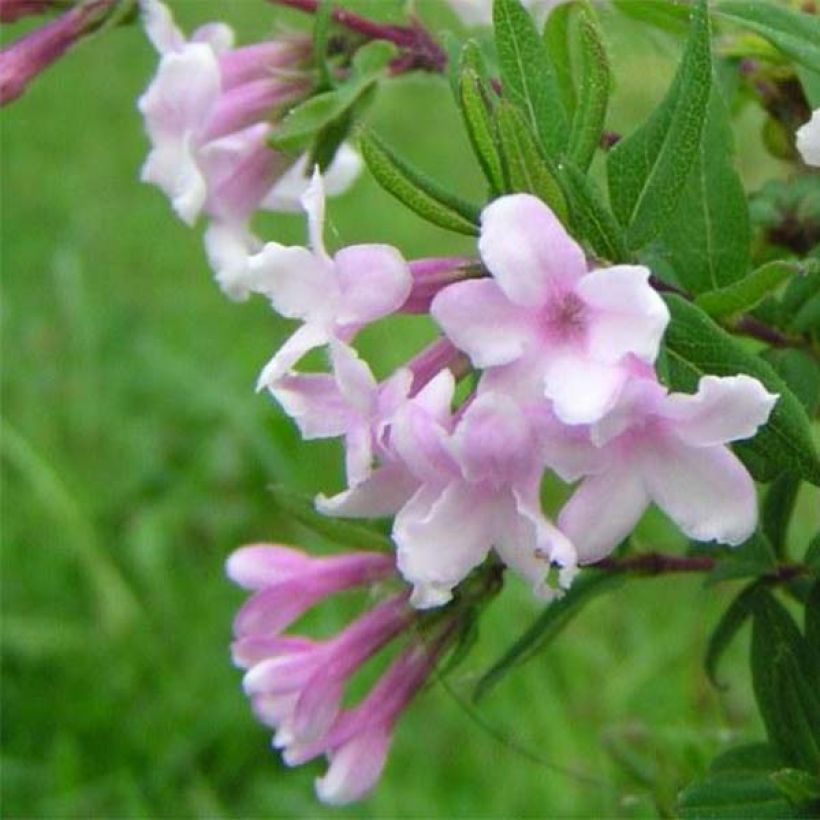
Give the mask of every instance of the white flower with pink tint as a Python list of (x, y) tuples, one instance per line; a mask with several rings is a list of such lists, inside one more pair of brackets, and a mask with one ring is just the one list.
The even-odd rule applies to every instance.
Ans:
[(797, 147), (805, 163), (809, 165), (820, 167), (820, 108), (814, 111), (810, 120), (798, 129), (796, 136), (796, 141)]
[[(222, 287), (233, 298), (246, 298), (247, 255), (262, 246), (246, 225), (256, 209), (288, 211), (297, 209), (300, 196), (308, 186), (307, 156), (295, 159), (270, 148), (267, 143), (276, 115), (308, 94), (312, 81), (306, 69), (312, 48), (309, 38), (297, 36), (284, 37), (233, 49), (234, 32), (227, 26), (216, 22), (199, 28), (188, 41), (175, 25), (168, 8), (156, 0), (142, 0), (145, 31), (161, 56), (157, 74), (138, 102), (152, 146), (142, 170), (142, 180), (155, 184), (166, 193), (179, 217), (191, 225), (203, 211), (213, 220), (206, 235), (206, 250)], [(343, 145), (328, 170), (328, 186), (332, 194), (344, 191), (360, 172), (361, 160), (353, 149)]]
[(414, 585), (412, 603), (421, 608), (439, 606), (452, 598), (452, 591), (494, 549), (505, 563), (528, 580), (539, 595), (551, 595), (546, 579), (552, 563), (562, 567), (561, 586), (568, 586), (575, 569), (575, 552), (569, 540), (543, 516), (540, 504), (540, 483), (545, 461), (536, 429), (514, 401), (500, 394), (486, 393), (472, 400), (449, 438), (437, 441), (425, 426), (397, 416), (391, 432), (393, 445), (420, 482), (420, 488), (396, 515), (392, 534), (398, 550), (398, 567), (405, 579)]
[[(636, 378), (627, 385), (612, 412), (590, 429), (590, 440), (586, 447), (590, 474), (580, 484), (559, 515), (558, 524), (576, 546), (580, 563), (592, 563), (609, 554), (632, 530), (649, 504), (654, 501), (691, 539), (737, 545), (752, 535), (757, 522), (757, 500), (751, 475), (725, 444), (752, 437), (768, 418), (778, 397), (767, 392), (759, 381), (744, 374), (732, 377), (703, 376), (695, 395), (670, 393), (653, 378)], [(575, 446), (583, 450), (584, 444), (576, 438)]]
[(266, 366), (259, 378), (259, 388), (273, 388), (307, 352), (335, 340), (346, 343), (365, 325), (397, 311), (406, 300), (411, 290), (411, 276), (407, 263), (396, 249), (386, 245), (372, 244), (346, 247), (331, 257), (325, 249), (323, 239), (325, 196), (321, 175), (317, 170), (301, 201), (308, 217), (310, 249), (270, 242), (248, 260), (248, 286), (250, 290), (267, 296), (277, 312), (286, 317), (301, 320), (303, 324), (284, 344)]
[(613, 405), (631, 373), (632, 361), (654, 362), (669, 316), (665, 303), (649, 284), (649, 271), (643, 267), (622, 265), (589, 271), (584, 253), (545, 204), (531, 195), (517, 194), (499, 198), (483, 210), (479, 251), (492, 277), (451, 284), (434, 298), (430, 312), (455, 345), (465, 352), (477, 368), (486, 369), (487, 389), (530, 400), (541, 394), (552, 401), (555, 414), (567, 425), (597, 422)]

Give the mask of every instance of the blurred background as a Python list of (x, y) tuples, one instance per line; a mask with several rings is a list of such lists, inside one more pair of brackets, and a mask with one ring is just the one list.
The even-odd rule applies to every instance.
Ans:
[[(341, 453), (335, 443), (301, 444), (293, 427), (267, 396), (254, 394), (255, 375), (290, 329), (259, 299), (237, 305), (226, 300), (210, 278), (198, 232), (181, 225), (160, 192), (137, 181), (147, 147), (135, 101), (153, 74), (157, 59), (137, 27), (126, 27), (85, 43), (33, 84), (24, 97), (2, 112), (2, 665), (2, 811), (7, 817), (648, 816), (670, 815), (678, 789), (701, 772), (714, 752), (737, 739), (763, 736), (753, 709), (742, 640), (723, 661), (724, 693), (710, 687), (700, 666), (705, 640), (735, 587), (703, 589), (701, 577), (634, 581), (589, 607), (552, 647), (506, 679), (476, 707), (467, 706), (473, 682), (534, 617), (540, 605), (512, 581), (482, 617), (480, 643), (444, 686), (431, 684), (401, 722), (383, 781), (369, 802), (344, 810), (325, 810), (313, 798), (312, 784), (324, 762), (289, 771), (269, 747), (269, 731), (253, 720), (228, 653), (232, 615), (244, 596), (224, 578), (224, 558), (239, 544), (269, 540), (328, 549), (276, 508), (267, 486), (279, 482), (309, 494), (341, 488)], [(368, 115), (373, 126), (411, 160), (468, 198), (481, 199), (482, 187), (444, 78), (415, 76), (389, 83)], [(363, 176), (349, 193), (329, 205), (328, 246), (384, 240), (410, 257), (472, 251), (471, 242), (422, 223)], [(615, 131), (632, 129), (664, 91), (681, 43), (612, 14), (605, 21), (617, 80), (610, 125)], [(187, 2), (171, 3), (183, 28), (225, 18), (246, 42), (274, 31), (274, 20), (305, 27), (307, 20), (259, 2)], [(398, 320), (367, 332), (362, 344), (382, 375), (433, 334), (423, 321)], [(742, 115), (742, 169), (750, 187), (784, 171), (761, 152), (758, 115)], [(681, 550), (684, 544), (657, 514), (649, 514), (637, 536), (645, 549)], [(291, 244), (305, 240), (301, 216), (260, 218), (259, 233)], [(455, 19), (431, 0), (416, 6), (433, 28), (455, 27)], [(340, 608), (326, 607), (313, 624), (328, 632), (342, 623)], [(401, 4), (387, 0), (353, 5), (369, 14), (388, 16)], [(803, 497), (796, 527), (808, 529), (811, 499)], [(6, 41), (27, 29), (20, 23), (3, 34)]]

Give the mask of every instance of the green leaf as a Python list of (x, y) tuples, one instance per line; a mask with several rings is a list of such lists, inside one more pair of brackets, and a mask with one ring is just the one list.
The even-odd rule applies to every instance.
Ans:
[(723, 689), (728, 688), (719, 682), (717, 675), (717, 667), (720, 659), (739, 631), (751, 613), (749, 602), (757, 585), (753, 584), (748, 586), (736, 597), (725, 611), (710, 636), (704, 661), (704, 667), (710, 681), (716, 688)]
[(749, 818), (772, 818), (777, 820), (804, 817), (785, 798), (778, 787), (765, 772), (748, 774), (716, 774), (685, 789), (680, 797), (676, 816), (682, 820), (737, 820)]
[(666, 300), (672, 317), (666, 333), (665, 343), (669, 358), (672, 387), (677, 390), (694, 391), (701, 376), (708, 374), (727, 376), (745, 373), (760, 380), (769, 391), (780, 395), (768, 421), (752, 440), (734, 445), (759, 480), (769, 480), (784, 471), (791, 470), (810, 482), (820, 485), (820, 464), (812, 436), (810, 422), (802, 405), (785, 383), (764, 360), (750, 352), (739, 342), (720, 328), (698, 307), (675, 295), (667, 295)]
[(563, 223), (568, 222), (568, 212), (565, 198), (555, 170), (542, 153), (524, 115), (519, 109), (502, 99), (497, 106), (496, 120), (507, 180), (507, 189), (511, 192), (528, 192), (537, 196), (549, 206)]
[(816, 306), (820, 298), (820, 269), (815, 258), (806, 259), (804, 274), (792, 279), (786, 289), (781, 300), (780, 309), (785, 327), (790, 331), (799, 332), (813, 331), (820, 332), (820, 320), (812, 322), (812, 315), (816, 313)]
[(592, 570), (581, 575), (563, 596), (549, 604), (530, 626), (507, 650), (502, 656), (479, 680), (475, 688), (473, 697), (477, 700), (485, 695), (514, 667), (525, 662), (547, 647), (555, 638), (591, 600), (622, 585), (627, 576), (623, 573)]
[(561, 93), (557, 78), (530, 14), (526, 11), (518, 0), (495, 0), (493, 8), (494, 30), (504, 97), (522, 110), (535, 135), (539, 136), (550, 157), (558, 157), (566, 146), (568, 127), (566, 114), (561, 103)]
[(373, 87), (385, 73), (390, 61), (396, 55), (396, 46), (384, 41), (374, 41), (359, 49), (353, 59), (353, 70), (349, 79), (334, 90), (318, 94), (292, 109), (279, 126), (268, 139), (270, 146), (276, 149), (287, 151), (301, 150), (321, 131), (333, 123), (350, 115), (353, 109), (369, 98)]
[(808, 13), (791, 10), (782, 6), (760, 0), (727, 0), (716, 5), (713, 10), (715, 14), (744, 26), (762, 36), (795, 61), (815, 71), (820, 71), (820, 18)]
[(718, 562), (716, 566), (705, 579), (705, 585), (709, 586), (725, 581), (746, 578), (757, 578), (773, 573), (776, 569), (776, 556), (773, 548), (765, 534), (757, 530), (752, 536), (740, 545), (729, 550), (728, 554)]
[(362, 155), (369, 169), (378, 183), (400, 201), (427, 221), (453, 231), (470, 235), (477, 235), (480, 209), (442, 189), (438, 184), (400, 158), (383, 142), (372, 133), (363, 133), (360, 142)]
[(581, 171), (586, 171), (591, 163), (599, 144), (604, 128), (611, 87), (610, 68), (602, 34), (592, 11), (586, 9), (579, 17), (580, 90), (570, 132), (568, 156)]
[(679, 282), (692, 293), (703, 293), (737, 282), (747, 273), (750, 256), (750, 224), (745, 190), (734, 164), (734, 142), (728, 111), (719, 85), (714, 80), (700, 143), (695, 160), (677, 206), (662, 232), (663, 241)]
[(550, 13), (547, 19), (543, 34), (543, 41), (554, 72), (561, 97), (562, 104), (568, 118), (572, 118), (576, 107), (576, 91), (572, 73), (571, 36), (571, 29), (573, 18), (579, 7), (577, 3), (564, 3), (554, 8)]
[(808, 772), (796, 769), (786, 768), (771, 774), (770, 777), (790, 803), (797, 805), (809, 803), (820, 800), (820, 778)]
[(501, 157), (499, 153), (493, 120), (489, 111), (488, 90), (482, 83), (478, 73), (468, 68), (461, 73), (459, 92), (461, 108), (467, 132), (475, 154), (494, 193), (499, 194), (505, 190), (505, 180)]
[(280, 485), (270, 487), (276, 506), (293, 519), (311, 531), (339, 545), (352, 547), (363, 550), (392, 551), (394, 547), (389, 537), (365, 526), (348, 521), (327, 517), (316, 511), (313, 500)]
[(789, 613), (767, 590), (759, 588), (751, 603), (753, 610), (751, 664), (755, 697), (770, 740), (789, 764), (811, 771), (820, 771), (820, 691), (803, 637)]
[(623, 226), (628, 229), (627, 242), (630, 248), (638, 249), (655, 237), (676, 207), (698, 155), (712, 80), (712, 65), (710, 45), (710, 28), (705, 0), (698, 0), (693, 5), (691, 32), (679, 70), (666, 96), (647, 122), (631, 135), (622, 140), (609, 152), (607, 165), (610, 196), (614, 211)]
[(771, 485), (767, 492), (761, 508), (761, 515), (762, 529), (769, 541), (776, 555), (782, 556), (785, 552), (787, 530), (801, 483), (799, 477), (792, 473), (786, 472), (779, 476)]
[(621, 12), (639, 21), (656, 27), (671, 33), (678, 34), (686, 32), (689, 16), (689, 10), (687, 5), (679, 0), (614, 0), (614, 6)]
[(780, 348), (766, 351), (763, 355), (767, 361), (787, 384), (804, 406), (809, 417), (813, 418), (820, 409), (820, 364), (804, 351), (791, 348)]
[[(814, 672), (814, 678), (820, 682), (820, 581), (816, 581), (812, 586), (807, 597), (805, 607), (805, 619), (804, 623), (806, 647)], [(820, 543), (820, 534), (817, 535), (816, 543)], [(815, 574), (820, 574), (815, 566)]]
[(820, 532), (811, 540), (804, 557), (804, 561), (813, 571), (816, 575), (820, 576)]
[(569, 200), (572, 219), (576, 235), (588, 242), (599, 257), (614, 262), (627, 262), (630, 256), (625, 244), (624, 233), (592, 179), (584, 174), (568, 162), (563, 162), (560, 175), (565, 193)]
[(313, 34), (313, 53), (318, 73), (317, 91), (323, 91), (334, 88), (335, 83), (329, 66), (327, 52), (329, 33), (332, 21), (332, 0), (320, 0), (314, 17)]
[(782, 260), (777, 260), (767, 263), (758, 268), (745, 277), (724, 287), (701, 294), (695, 299), (695, 303), (715, 319), (750, 310), (762, 301), (764, 297), (776, 289), (785, 281), (797, 275), (802, 275), (816, 260), (808, 260), (801, 262)]

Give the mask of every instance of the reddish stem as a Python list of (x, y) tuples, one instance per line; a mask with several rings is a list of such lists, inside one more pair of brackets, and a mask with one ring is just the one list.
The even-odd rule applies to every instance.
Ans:
[[(391, 70), (393, 74), (399, 74), (412, 69), (419, 69), (439, 73), (445, 70), (448, 56), (417, 19), (413, 19), (410, 26), (402, 26), (383, 24), (352, 12), (344, 8), (334, 7), (331, 12), (332, 19), (341, 26), (372, 39), (378, 39), (391, 42), (407, 52), (395, 60)], [(319, 0), (269, 0), (272, 2), (311, 14), (315, 14), (319, 6)]]

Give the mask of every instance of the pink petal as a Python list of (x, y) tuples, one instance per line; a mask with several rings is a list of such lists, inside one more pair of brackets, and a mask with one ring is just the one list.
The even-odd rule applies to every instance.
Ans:
[(475, 366), (481, 368), (506, 364), (520, 358), (533, 334), (530, 329), (531, 313), (512, 304), (496, 282), (487, 279), (457, 282), (442, 290), (433, 300), (430, 313), (445, 333), (458, 348), (468, 355)]
[(316, 792), (322, 802), (332, 805), (342, 805), (362, 799), (374, 788), (383, 770), (391, 740), (390, 732), (386, 727), (376, 726), (353, 737), (332, 754), (330, 767), (324, 776), (316, 780)]
[(348, 405), (361, 417), (369, 417), (375, 409), (377, 401), (378, 385), (369, 367), (352, 347), (336, 340), (332, 340), (330, 344), (334, 375), (340, 394)]
[(310, 567), (312, 560), (304, 551), (282, 545), (254, 544), (239, 548), (230, 555), (226, 563), (226, 573), (233, 582), (246, 589), (257, 590), (274, 583), (280, 582), (285, 578), (300, 574)]
[(733, 453), (725, 446), (692, 447), (670, 437), (657, 442), (654, 448), (646, 448), (641, 455), (641, 463), (646, 487), (652, 500), (669, 515), (687, 536), (700, 541), (715, 540), (733, 545), (739, 544), (751, 536), (757, 524), (757, 500), (753, 482), (747, 470)]
[(649, 503), (649, 496), (634, 465), (626, 464), (614, 465), (602, 473), (584, 479), (563, 508), (558, 519), (558, 525), (575, 546), (580, 564), (593, 563), (609, 554), (633, 530)]
[(239, 301), (247, 299), (251, 291), (251, 284), (248, 269), (248, 260), (251, 254), (256, 253), (261, 247), (261, 242), (243, 225), (214, 221), (208, 227), (204, 236), (204, 243), (210, 266), (214, 270), (216, 279), (223, 291), (229, 298)]
[(485, 559), (493, 543), (496, 533), (498, 505), (491, 499), (484, 498), (472, 488), (456, 480), (441, 493), (435, 489), (424, 486), (395, 517), (393, 537), (398, 549), (397, 556), (398, 568), (405, 579), (415, 586), (411, 603), (418, 608), (428, 608), (442, 605), (452, 598), (452, 589)]
[(331, 265), (305, 248), (297, 246), (285, 246), (271, 242), (265, 245), (261, 251), (250, 258), (248, 263), (249, 271), (255, 290), (268, 296), (277, 312), (286, 317), (303, 319), (331, 313), (338, 298), (339, 291)]
[(334, 262), (341, 291), (340, 307), (336, 318), (340, 324), (361, 324), (368, 323), (397, 311), (408, 297), (412, 284), (412, 278), (407, 263), (396, 249), (386, 245), (355, 245), (343, 249), (335, 255)]
[(674, 433), (688, 444), (696, 446), (709, 446), (752, 437), (767, 420), (778, 398), (777, 394), (770, 394), (757, 379), (744, 375), (730, 377), (705, 376), (700, 380), (697, 393), (693, 395), (670, 394), (661, 405), (660, 413), (674, 423)]
[(553, 401), (554, 414), (563, 422), (572, 425), (594, 423), (605, 415), (614, 405), (629, 374), (625, 368), (602, 363), (578, 353), (567, 352), (556, 356), (547, 362), (544, 380), (544, 394)]
[(295, 374), (284, 376), (273, 383), (270, 388), (272, 394), (289, 416), (294, 420), (304, 439), (330, 438), (346, 434), (352, 426), (358, 423), (358, 419), (339, 389), (335, 379), (331, 376), (323, 374)]
[(354, 487), (366, 480), (372, 472), (373, 457), (372, 436), (369, 426), (362, 423), (348, 430), (345, 440), (345, 463), (346, 475), (349, 486)]
[(257, 383), (257, 390), (268, 388), (273, 388), (282, 377), (291, 370), (294, 366), (308, 351), (325, 344), (330, 340), (326, 329), (320, 324), (308, 323), (299, 328), (282, 346), (267, 364), (259, 376)]
[(418, 480), (401, 464), (390, 464), (373, 470), (366, 479), (354, 487), (329, 498), (323, 495), (316, 496), (316, 507), (322, 513), (334, 517), (379, 518), (393, 515), (400, 510), (417, 489), (419, 484)]
[(516, 304), (532, 308), (542, 306), (552, 293), (569, 289), (587, 270), (584, 253), (546, 204), (530, 194), (517, 194), (498, 198), (483, 210), (479, 249), (482, 259), (507, 297)]
[(646, 267), (622, 265), (594, 271), (582, 277), (575, 290), (592, 311), (588, 325), (588, 341), (590, 353), (600, 361), (614, 363), (630, 353), (647, 362), (655, 362), (662, 337), (669, 320), (669, 313), (664, 301), (648, 282), (650, 272)]
[(181, 50), (186, 44), (185, 37), (175, 24), (171, 13), (167, 6), (157, 0), (144, 0), (140, 5), (143, 27), (148, 38), (157, 51), (161, 54)]

